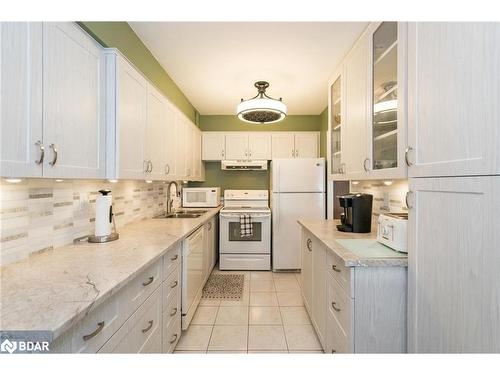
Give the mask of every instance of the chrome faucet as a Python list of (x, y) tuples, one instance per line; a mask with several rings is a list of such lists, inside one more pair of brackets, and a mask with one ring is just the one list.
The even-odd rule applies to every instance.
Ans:
[(179, 190), (179, 186), (177, 182), (176, 181), (172, 181), (168, 184), (167, 191), (167, 214), (169, 214), (172, 212), (173, 200), (170, 195), (171, 193), (171, 187), (173, 183), (176, 186), (175, 195), (176, 196), (178, 196)]

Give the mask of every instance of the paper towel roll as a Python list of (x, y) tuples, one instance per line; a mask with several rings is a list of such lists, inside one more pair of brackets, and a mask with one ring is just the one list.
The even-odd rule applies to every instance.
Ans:
[(112, 226), (110, 220), (110, 209), (112, 202), (112, 196), (109, 194), (105, 195), (99, 195), (96, 199), (95, 229), (95, 236), (106, 236), (111, 234)]

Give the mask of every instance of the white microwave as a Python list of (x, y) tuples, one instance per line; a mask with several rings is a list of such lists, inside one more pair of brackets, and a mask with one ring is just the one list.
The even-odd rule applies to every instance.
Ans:
[(385, 214), (380, 214), (378, 218), (377, 241), (399, 252), (407, 253), (407, 233), (408, 213), (387, 213)]
[(201, 187), (197, 188), (183, 188), (182, 193), (182, 207), (216, 207), (220, 205), (220, 187)]

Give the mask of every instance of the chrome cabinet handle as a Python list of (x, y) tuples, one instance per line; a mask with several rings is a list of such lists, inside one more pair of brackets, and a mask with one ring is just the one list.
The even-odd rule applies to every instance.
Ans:
[(171, 283), (170, 286), (171, 288), (175, 288), (178, 284), (178, 281), (175, 281)]
[(333, 271), (338, 272), (340, 273), (341, 271), (342, 270), (338, 269), (336, 265), (332, 265), (332, 267)]
[(147, 327), (143, 329), (142, 328), (142, 333), (145, 333), (149, 331), (152, 327), (154, 322), (153, 320), (149, 320), (148, 323), (148, 327)]
[(143, 286), (147, 286), (151, 284), (153, 282), (154, 278), (152, 275), (151, 277), (149, 277), (148, 281), (142, 283)]
[(34, 162), (38, 165), (42, 164), (44, 160), (45, 149), (41, 141), (39, 140), (34, 144), (39, 147), (40, 153), (40, 158)]
[(224, 158), (225, 156), (225, 152), (223, 148), (221, 151), (221, 157)]
[(331, 355), (332, 354), (336, 353), (336, 350), (332, 349), (331, 351)]
[(169, 259), (172, 261), (174, 261), (178, 259), (178, 255), (177, 254), (175, 255)]
[(177, 312), (178, 310), (179, 309), (176, 308), (172, 309), (172, 310), (170, 314), (170, 316), (174, 316)]
[(409, 204), (409, 195), (413, 193), (412, 191), (408, 191), (406, 192), (405, 201), (406, 205), (408, 209), (412, 209), (414, 207)]
[(295, 151), (293, 148), (291, 151), (291, 156), (294, 157), (295, 155)]
[(368, 161), (369, 163), (370, 159), (369, 158), (365, 158), (365, 159), (363, 163), (363, 167), (365, 171), (365, 172), (369, 172), (369, 170), (366, 166), (366, 162)]
[(177, 340), (178, 335), (176, 334), (174, 334), (169, 342), (172, 344), (173, 343)]
[(409, 154), (412, 150), (413, 152), (413, 148), (409, 146), (409, 147), (406, 148), (405, 153), (405, 161), (408, 167), (412, 166), (413, 164), (409, 159)]
[(87, 341), (91, 339), (97, 335), (101, 332), (105, 325), (105, 323), (106, 322), (102, 321), (98, 323), (97, 324), (97, 328), (91, 333), (87, 335), (84, 335), (83, 338), (84, 341)]
[(212, 224), (210, 221), (207, 226), (207, 230), (211, 230), (212, 228)]
[(149, 167), (149, 165), (148, 160), (144, 160), (143, 163), (143, 165), (144, 173), (148, 173)]
[(312, 251), (312, 243), (311, 239), (307, 239), (306, 243), (307, 245), (308, 250), (311, 251)]
[(51, 143), (49, 146), (49, 148), (51, 148), (53, 150), (54, 154), (53, 160), (50, 162), (49, 161), (49, 165), (54, 166), (56, 164), (58, 157), (58, 150), (55, 144)]
[(299, 155), (299, 154), (298, 150), (295, 150), (295, 157), (298, 157)]
[(331, 305), (334, 310), (338, 312), (342, 311), (341, 310), (340, 308), (336, 307), (336, 302), (332, 302)]
[(165, 167), (165, 175), (168, 175), (170, 172), (170, 168), (169, 164), (166, 164)]
[(152, 161), (149, 161), (150, 168), (149, 173), (152, 173), (153, 169), (153, 165)]

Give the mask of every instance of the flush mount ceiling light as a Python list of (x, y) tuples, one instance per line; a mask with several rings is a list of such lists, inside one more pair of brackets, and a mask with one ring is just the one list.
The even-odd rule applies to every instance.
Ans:
[(237, 107), (237, 115), (240, 120), (251, 123), (268, 124), (278, 122), (282, 120), (286, 117), (287, 110), (287, 106), (282, 102), (282, 98), (276, 99), (269, 97), (265, 92), (269, 85), (269, 83), (265, 81), (257, 81), (254, 85), (258, 90), (258, 94), (254, 97), (247, 100), (241, 99), (241, 101)]

